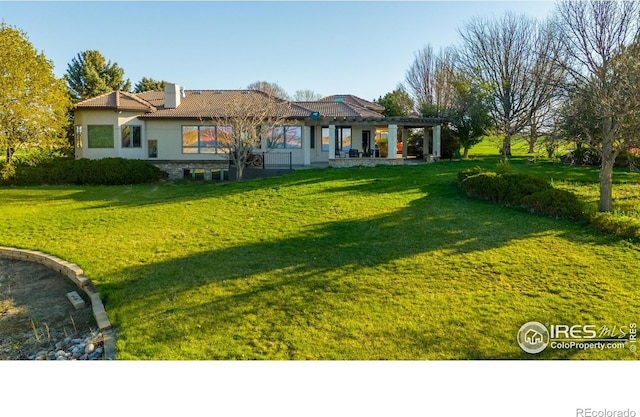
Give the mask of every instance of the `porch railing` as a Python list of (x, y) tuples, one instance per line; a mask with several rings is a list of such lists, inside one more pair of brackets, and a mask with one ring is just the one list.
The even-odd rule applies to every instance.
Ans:
[[(246, 166), (251, 168), (272, 169), (285, 169), (292, 170), (292, 152), (258, 152), (256, 153), (251, 153), (246, 163)], [(230, 158), (230, 166), (234, 165), (233, 158)]]

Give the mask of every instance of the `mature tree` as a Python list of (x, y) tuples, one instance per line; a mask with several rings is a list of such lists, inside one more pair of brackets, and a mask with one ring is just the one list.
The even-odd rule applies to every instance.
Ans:
[(403, 116), (409, 116), (414, 108), (414, 102), (402, 86), (398, 86), (395, 90), (386, 94), (374, 102), (384, 107), (383, 115), (386, 117)]
[(440, 50), (439, 55), (434, 55), (432, 46), (428, 45), (416, 53), (412, 64), (406, 73), (405, 80), (407, 85), (416, 105), (416, 109), (424, 114), (437, 117), (441, 115), (442, 111), (449, 106), (453, 92), (452, 86), (455, 58), (455, 51), (451, 48)]
[(166, 81), (160, 81), (150, 78), (143, 77), (139, 82), (135, 84), (134, 88), (134, 92), (137, 93), (148, 91), (164, 90), (165, 85), (169, 83)]
[(5, 150), (6, 159), (3, 175), (10, 175), (13, 167), (12, 160), (14, 152), (19, 149), (36, 148), (49, 148), (63, 144), (64, 129), (66, 122), (66, 112), (70, 105), (64, 81), (54, 77), (52, 61), (47, 60), (43, 53), (37, 52), (29, 41), (25, 33), (2, 22), (0, 30), (0, 144)]
[(290, 100), (290, 97), (286, 91), (280, 86), (276, 83), (272, 83), (265, 81), (256, 81), (247, 86), (247, 89), (252, 90), (256, 90), (261, 91), (273, 97), (278, 98), (285, 100)]
[(499, 20), (476, 18), (465, 25), (460, 31), (463, 42), (463, 48), (460, 53), (462, 67), (468, 72), (476, 74), (487, 85), (491, 100), (491, 115), (496, 126), (504, 136), (502, 151), (505, 158), (511, 154), (511, 138), (531, 124), (532, 115), (548, 104), (548, 100), (554, 95), (553, 89), (558, 87), (556, 80), (562, 73), (562, 64), (559, 41), (551, 24), (539, 25), (537, 21), (526, 16), (507, 13)]
[(299, 90), (295, 91), (293, 98), (296, 101), (316, 101), (322, 98), (322, 95), (314, 92), (315, 91), (308, 89), (304, 89), (306, 90)]
[(572, 83), (569, 90), (570, 102), (566, 123), (578, 138), (596, 148), (601, 157), (599, 211), (608, 212), (612, 210), (612, 184), (613, 168), (616, 156), (622, 151), (637, 143), (640, 129), (640, 48), (637, 43), (640, 32), (640, 3), (633, 1), (591, 1), (562, 1), (557, 4), (557, 17), (563, 32), (561, 38), (571, 59), (571, 65), (568, 69)]
[(469, 149), (474, 145), (482, 141), (482, 136), (486, 135), (487, 131), (492, 125), (492, 120), (489, 114), (490, 108), (486, 92), (479, 83), (472, 79), (466, 79), (462, 76), (458, 76), (457, 80), (453, 82), (455, 93), (450, 107), (445, 115), (449, 121), (451, 128), (451, 135), (456, 138), (463, 148), (463, 158), (467, 158)]
[(529, 147), (529, 153), (534, 153), (536, 144), (540, 137), (552, 135), (554, 118), (563, 98), (562, 93), (567, 80), (565, 67), (567, 63), (566, 51), (559, 39), (560, 33), (556, 24), (553, 20), (548, 20), (539, 26), (537, 33), (535, 57), (534, 65), (530, 76), (532, 81), (531, 88), (531, 103), (529, 115), (529, 122), (525, 128), (529, 132), (526, 137)]
[(104, 56), (98, 51), (94, 50), (88, 50), (78, 54), (67, 67), (67, 72), (66, 77), (68, 86), (74, 101), (80, 101), (106, 93), (115, 90), (128, 91), (132, 88), (129, 80), (124, 80), (124, 70), (116, 64), (106, 60)]
[[(248, 93), (238, 91), (234, 92), (228, 92), (229, 96), (225, 106), (224, 115), (205, 114), (202, 118), (203, 123), (211, 119), (218, 127), (218, 144), (229, 152), (229, 158), (237, 170), (236, 180), (242, 180), (245, 168), (254, 150), (261, 147), (262, 139), (266, 138), (270, 144), (283, 140), (286, 133), (284, 130), (285, 118), (290, 111), (291, 104), (289, 102), (260, 91), (252, 91)], [(203, 109), (212, 108), (212, 104), (204, 101), (201, 104)]]

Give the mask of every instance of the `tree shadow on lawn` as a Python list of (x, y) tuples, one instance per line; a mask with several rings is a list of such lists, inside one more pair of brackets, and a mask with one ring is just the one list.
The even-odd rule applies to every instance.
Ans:
[(314, 187), (329, 182), (350, 182), (343, 191), (340, 186), (332, 188), (336, 192), (352, 190), (366, 192), (361, 186), (368, 183), (376, 185), (370, 188), (371, 192), (402, 192), (408, 189), (432, 184), (449, 178), (453, 181), (456, 171), (460, 169), (460, 165), (443, 165), (430, 164), (420, 165), (341, 168), (337, 169), (327, 168), (295, 171), (288, 175), (236, 182), (169, 182), (165, 183), (115, 186), (64, 186), (7, 188), (8, 193), (3, 193), (3, 200), (11, 202), (48, 201), (69, 200), (88, 203), (87, 210), (116, 207), (137, 207), (178, 203), (182, 201), (192, 202), (208, 199), (227, 199), (232, 196), (247, 196), (267, 190), (277, 190), (292, 187)]
[[(356, 330), (359, 324), (368, 322), (385, 303), (385, 297), (410, 297), (415, 288), (404, 288), (403, 282), (409, 275), (425, 281), (427, 288), (440, 292), (440, 277), (432, 273), (431, 267), (446, 268), (448, 259), (433, 255), (444, 251), (452, 255), (461, 255), (506, 246), (512, 242), (550, 233), (567, 240), (606, 244), (612, 240), (581, 230), (579, 226), (473, 200), (464, 205), (443, 203), (427, 195), (399, 210), (371, 218), (327, 222), (309, 227), (298, 235), (260, 241), (259, 235), (245, 244), (197, 253), (187, 256), (130, 268), (115, 273), (121, 281), (99, 285), (108, 309), (111, 302), (122, 316), (124, 342), (130, 327), (144, 334), (148, 350), (136, 354), (152, 357), (164, 349), (176, 349), (186, 358), (223, 359), (247, 357), (260, 358), (307, 358), (309, 348), (299, 348), (300, 339), (289, 335), (302, 333), (318, 346), (318, 357), (328, 359), (355, 355), (343, 337), (351, 332), (358, 343), (364, 343), (374, 331)], [(433, 348), (416, 336), (410, 336), (399, 358), (395, 346), (377, 345), (363, 348), (371, 359), (397, 358), (412, 359), (428, 357)], [(197, 336), (213, 341), (204, 345), (201, 353), (185, 352), (184, 341), (194, 337), (193, 333), (178, 331), (185, 326), (200, 326)], [(460, 355), (468, 359), (491, 356), (471, 349)], [(374, 308), (352, 309), (359, 303)], [(502, 337), (497, 329), (494, 335), (486, 334), (482, 337)], [(136, 320), (154, 324), (137, 325)], [(373, 320), (386, 320), (383, 314)]]

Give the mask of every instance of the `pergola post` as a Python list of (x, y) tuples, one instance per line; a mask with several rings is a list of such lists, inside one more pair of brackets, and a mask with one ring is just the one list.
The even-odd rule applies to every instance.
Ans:
[(431, 130), (428, 128), (426, 126), (423, 130), (423, 157), (428, 155), (430, 154), (429, 149), (430, 142), (431, 136)]
[(441, 126), (438, 124), (433, 127), (433, 153), (434, 157), (439, 158), (441, 155)]
[(302, 138), (303, 160), (303, 165), (310, 165), (311, 157), (310, 155), (311, 149), (310, 143), (311, 139), (311, 128), (315, 129), (315, 125), (314, 127), (307, 126), (303, 126)]
[(388, 154), (387, 159), (397, 159), (397, 125), (391, 123), (388, 127)]
[(406, 128), (402, 128), (402, 155), (403, 159), (407, 159), (408, 153), (408, 129)]
[(335, 141), (336, 137), (336, 132), (335, 125), (331, 124), (330, 124), (328, 129), (329, 139), (329, 155), (328, 155), (330, 160), (335, 159), (336, 151), (336, 145)]

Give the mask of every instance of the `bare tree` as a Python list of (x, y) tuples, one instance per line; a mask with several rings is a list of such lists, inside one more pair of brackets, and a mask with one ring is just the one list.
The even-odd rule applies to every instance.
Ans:
[(556, 7), (558, 22), (562, 29), (562, 39), (571, 60), (567, 69), (572, 81), (569, 92), (571, 99), (568, 112), (570, 125), (578, 138), (596, 148), (601, 157), (599, 211), (609, 213), (612, 209), (612, 184), (613, 168), (616, 157), (620, 152), (637, 143), (640, 126), (640, 70), (637, 63), (640, 57), (638, 38), (640, 34), (640, 4), (635, 1), (565, 1), (558, 2)]
[(248, 85), (246, 89), (252, 90), (256, 90), (261, 91), (273, 97), (278, 98), (285, 100), (290, 100), (291, 98), (284, 88), (277, 84), (265, 81), (257, 81)]
[(296, 90), (294, 94), (293, 99), (296, 101), (316, 101), (322, 98), (322, 95), (319, 94), (314, 92), (315, 91), (308, 89), (304, 89), (306, 90)]
[(268, 140), (277, 139), (272, 137), (285, 122), (286, 118), (291, 113), (291, 106), (289, 102), (260, 91), (224, 91), (224, 106), (219, 106), (220, 99), (215, 97), (203, 97), (201, 104), (203, 111), (201, 122), (213, 121), (217, 126), (215, 139), (218, 147), (227, 151), (230, 159), (237, 170), (236, 180), (242, 180), (245, 168), (250, 159), (252, 152), (261, 147), (264, 137)]
[(459, 31), (464, 42), (460, 54), (462, 67), (467, 72), (475, 74), (487, 85), (491, 99), (491, 114), (495, 124), (504, 136), (502, 151), (504, 157), (511, 155), (511, 138), (532, 124), (532, 120), (548, 103), (558, 85), (558, 77), (562, 74), (561, 55), (558, 39), (551, 24), (540, 25), (537, 21), (524, 15), (518, 15), (508, 12), (502, 18), (495, 20), (476, 18), (468, 23)]
[(563, 89), (566, 83), (566, 69), (567, 57), (564, 49), (559, 39), (560, 31), (553, 20), (548, 20), (540, 25), (537, 31), (535, 45), (536, 45), (534, 66), (530, 76), (532, 81), (531, 90), (531, 103), (529, 115), (528, 134), (527, 140), (529, 147), (528, 153), (534, 153), (537, 141), (542, 136), (546, 136), (552, 133), (553, 129), (554, 115), (560, 105)]
[(414, 54), (414, 61), (407, 71), (405, 77), (405, 81), (416, 104), (416, 110), (423, 113), (427, 112), (434, 116), (440, 116), (444, 110), (450, 105), (454, 90), (453, 85), (453, 79), (455, 55), (453, 49), (449, 48), (441, 50), (438, 55), (434, 55), (432, 45), (427, 45), (421, 50)]

